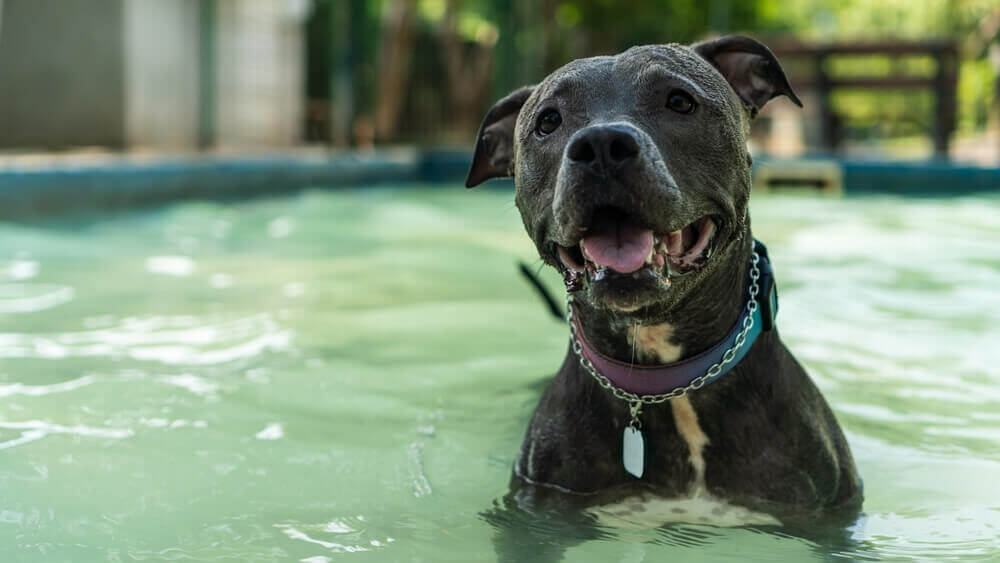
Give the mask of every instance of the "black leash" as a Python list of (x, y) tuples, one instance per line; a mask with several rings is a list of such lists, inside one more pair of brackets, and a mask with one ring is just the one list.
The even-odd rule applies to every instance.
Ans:
[(565, 313), (561, 306), (551, 294), (548, 289), (535, 272), (533, 272), (529, 265), (522, 261), (519, 261), (519, 269), (522, 274), (534, 288), (543, 301), (546, 303), (551, 314), (562, 322), (565, 322)]

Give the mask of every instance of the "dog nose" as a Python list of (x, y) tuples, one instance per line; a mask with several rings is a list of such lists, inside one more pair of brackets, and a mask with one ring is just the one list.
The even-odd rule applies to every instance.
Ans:
[(575, 165), (587, 167), (595, 174), (604, 174), (615, 171), (634, 160), (639, 155), (639, 144), (633, 132), (624, 127), (613, 125), (593, 125), (580, 130), (573, 136), (567, 149), (567, 156)]

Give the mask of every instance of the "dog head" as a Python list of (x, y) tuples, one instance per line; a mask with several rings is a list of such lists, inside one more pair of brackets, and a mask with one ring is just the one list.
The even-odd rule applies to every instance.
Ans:
[(544, 261), (572, 278), (583, 280), (581, 294), (592, 306), (632, 315), (673, 309), (710, 276), (726, 276), (746, 254), (749, 229), (747, 210), (750, 188), (750, 158), (746, 144), (750, 121), (771, 98), (784, 94), (800, 105), (775, 57), (764, 45), (747, 37), (729, 36), (689, 46), (675, 44), (635, 47), (618, 55), (575, 60), (552, 73), (539, 84), (514, 91), (491, 108), (480, 128), (467, 186), (473, 187), (492, 177), (513, 176), (516, 187), (515, 199), (525, 226)]

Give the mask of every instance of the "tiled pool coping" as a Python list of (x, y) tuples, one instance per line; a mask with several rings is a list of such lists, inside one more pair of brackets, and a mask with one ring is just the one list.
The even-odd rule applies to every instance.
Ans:
[[(289, 192), (310, 187), (331, 188), (395, 183), (451, 183), (463, 181), (471, 154), (461, 150), (440, 150), (391, 149), (367, 152), (333, 152), (309, 150), (261, 154), (153, 155), (0, 156), (0, 220), (14, 220), (141, 207), (181, 199), (234, 199)], [(868, 162), (836, 160), (843, 171), (843, 189), (846, 194), (885, 193), (913, 196), (938, 196), (957, 195), (1000, 190), (1000, 169), (933, 161), (921, 162)], [(754, 166), (765, 166), (782, 161), (759, 158)], [(499, 182), (499, 187), (509, 187), (510, 183)]]
[(70, 157), (7, 157), (0, 160), (0, 219), (22, 219), (139, 207), (181, 199), (236, 199), (297, 190), (312, 186), (349, 186), (412, 181), (419, 177), (420, 156), (414, 151), (399, 150), (368, 153), (332, 153), (300, 152), (261, 154), (233, 154), (153, 156), (143, 155), (78, 155)]

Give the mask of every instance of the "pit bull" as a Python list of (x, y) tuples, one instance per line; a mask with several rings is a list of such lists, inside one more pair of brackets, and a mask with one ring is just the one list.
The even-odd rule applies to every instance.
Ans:
[(542, 260), (562, 273), (567, 285), (570, 346), (564, 362), (539, 401), (513, 469), (512, 490), (517, 502), (532, 504), (543, 498), (570, 498), (608, 517), (623, 506), (644, 507), (663, 499), (676, 501), (671, 514), (708, 499), (728, 509), (707, 514), (734, 516), (742, 523), (779, 523), (788, 514), (816, 514), (861, 505), (861, 486), (849, 446), (827, 402), (780, 339), (776, 328), (777, 294), (766, 248), (752, 237), (748, 214), (751, 156), (746, 145), (751, 122), (768, 101), (782, 94), (801, 106), (775, 56), (765, 45), (745, 36), (728, 36), (687, 46), (674, 44), (634, 47), (620, 54), (573, 60), (535, 85), (512, 91), (488, 111), (479, 131), (467, 184), (471, 188), (491, 178), (514, 177), (516, 206)]

